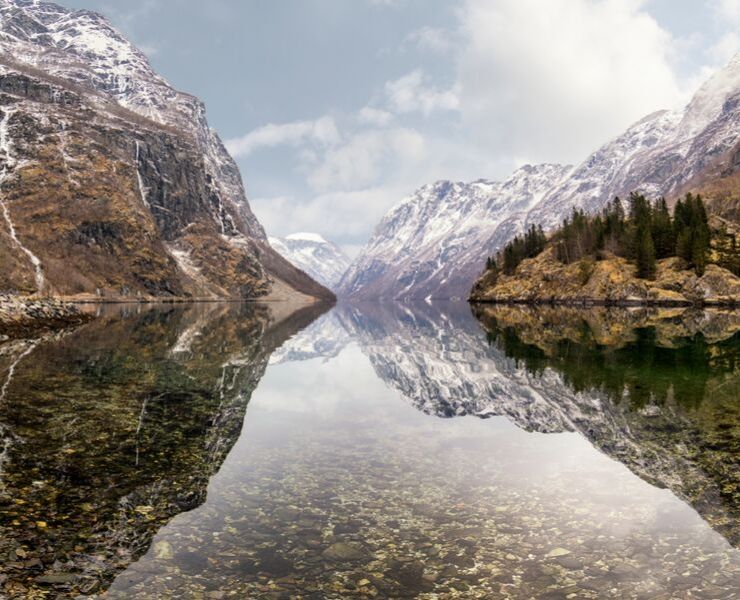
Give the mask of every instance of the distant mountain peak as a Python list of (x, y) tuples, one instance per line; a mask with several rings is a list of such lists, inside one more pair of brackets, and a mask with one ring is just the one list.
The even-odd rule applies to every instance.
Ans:
[(282, 238), (269, 237), (269, 244), (281, 255), (298, 268), (326, 287), (332, 289), (336, 287), (351, 261), (347, 255), (335, 244), (326, 240), (321, 234), (306, 232), (298, 232)]
[(327, 244), (329, 243), (324, 237), (317, 233), (299, 232), (288, 235), (285, 239), (293, 241), (304, 241), (319, 244)]

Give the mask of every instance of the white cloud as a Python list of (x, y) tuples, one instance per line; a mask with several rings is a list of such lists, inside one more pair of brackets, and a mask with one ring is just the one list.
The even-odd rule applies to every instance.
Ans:
[(715, 10), (720, 18), (727, 20), (729, 20), (735, 24), (740, 23), (740, 0), (715, 0)]
[(673, 107), (682, 96), (672, 65), (674, 40), (643, 8), (640, 0), (537, 0), (466, 0), (461, 14), (462, 32), (467, 41), (459, 63), (460, 110), (468, 132), (493, 152), (524, 156), (533, 161), (577, 161), (637, 120), (657, 109)]
[(712, 44), (706, 50), (706, 55), (713, 65), (722, 65), (726, 63), (736, 54), (740, 51), (740, 36), (736, 31), (740, 25), (740, 0), (714, 0), (713, 10), (715, 19), (720, 26), (724, 26), (730, 29), (723, 34)]
[(721, 65), (727, 63), (740, 49), (740, 35), (733, 31), (724, 34), (713, 44), (707, 50), (707, 56), (714, 64)]
[(422, 50), (437, 53), (446, 53), (454, 50), (456, 46), (456, 41), (455, 37), (451, 31), (447, 29), (430, 27), (427, 26), (411, 32), (406, 38), (404, 43), (413, 45)]
[(422, 70), (416, 70), (394, 81), (387, 82), (385, 88), (390, 107), (400, 113), (420, 112), (427, 116), (436, 110), (456, 110), (460, 104), (457, 89), (441, 90), (430, 86), (428, 78)]
[(359, 111), (358, 116), (359, 121), (364, 124), (380, 126), (386, 126), (393, 120), (393, 116), (390, 112), (368, 106), (366, 106)]
[(326, 116), (315, 120), (301, 121), (279, 124), (266, 124), (239, 138), (231, 139), (225, 142), (227, 148), (234, 157), (244, 157), (249, 155), (260, 148), (284, 145), (299, 145), (305, 142), (313, 142), (323, 145), (330, 145), (340, 142), (339, 131), (333, 118)]
[[(740, 1), (708, 0), (716, 15), (728, 23), (726, 36), (716, 35), (711, 45), (702, 37), (675, 39), (648, 14), (645, 0), (459, 0), (458, 25), (447, 30), (423, 27), (406, 36), (402, 48), (413, 46), (430, 54), (435, 66), (414, 69), (399, 79), (385, 82), (364, 108), (314, 120), (266, 126), (228, 144), (244, 157), (263, 147), (286, 145), (292, 174), (301, 176), (300, 185), (283, 188), (276, 184), (269, 193), (288, 195), (253, 200), (255, 211), (270, 233), (284, 235), (301, 230), (314, 231), (354, 247), (367, 238), (385, 211), (422, 184), (441, 179), (503, 178), (524, 162), (579, 162), (610, 138), (655, 109), (676, 107), (710, 74), (710, 66), (726, 61), (740, 43)], [(395, 1), (374, 0), (374, 4), (395, 5)], [(691, 63), (683, 72), (678, 65)], [(694, 60), (680, 63), (689, 54)]]
[(419, 163), (425, 156), (425, 142), (423, 136), (413, 129), (402, 128), (361, 130), (353, 135), (343, 144), (329, 149), (310, 170), (308, 181), (312, 188), (319, 191), (362, 189), (373, 184), (383, 176), (389, 176), (398, 165), (405, 167)]
[[(291, 197), (257, 198), (250, 201), (252, 208), (270, 235), (284, 236), (299, 231), (317, 232), (331, 240), (366, 240), (368, 230), (372, 230), (389, 208), (408, 192), (405, 186), (385, 184), (379, 186), (347, 191), (334, 191), (321, 194), (299, 201)], [(356, 252), (356, 248), (347, 248), (351, 251)]]

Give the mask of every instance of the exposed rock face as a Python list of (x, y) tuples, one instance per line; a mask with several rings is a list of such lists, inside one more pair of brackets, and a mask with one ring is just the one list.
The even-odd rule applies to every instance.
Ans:
[(252, 298), (278, 296), (332, 297), (331, 293), (274, 253), (247, 202), (238, 169), (214, 131), (208, 125), (203, 104), (194, 97), (176, 91), (153, 71), (146, 58), (96, 13), (68, 10), (50, 3), (21, 0), (1, 0), (0, 7), (0, 198), (2, 211), (0, 289), (73, 295), (85, 294), (113, 297), (160, 297), (164, 296)]
[(637, 279), (636, 267), (623, 258), (615, 257), (599, 261), (583, 261), (566, 265), (556, 258), (554, 249), (550, 247), (537, 257), (523, 261), (512, 276), (487, 272), (475, 284), (470, 295), (471, 302), (490, 302), (509, 303), (514, 302), (543, 303), (550, 302), (570, 304), (590, 303), (611, 304), (715, 304), (733, 305), (740, 304), (740, 279), (727, 270), (715, 265), (708, 265), (704, 274), (699, 276), (677, 257), (658, 261), (655, 280)]
[(309, 275), (315, 280), (330, 289), (335, 289), (351, 262), (348, 256), (335, 244), (314, 233), (296, 233), (283, 238), (269, 238), (270, 245), (282, 256)]
[[(740, 139), (740, 59), (740, 54), (703, 85), (683, 111), (661, 111), (648, 116), (628, 129), (623, 135), (603, 146), (575, 168), (551, 166), (527, 167), (526, 172), (518, 171), (507, 183), (459, 184), (444, 182), (424, 188), (392, 209), (377, 228), (374, 236), (349, 269), (339, 289), (340, 295), (358, 298), (439, 298), (466, 297), (471, 286), (482, 270), (485, 257), (500, 249), (515, 235), (532, 225), (542, 225), (546, 230), (555, 227), (576, 207), (590, 212), (597, 211), (616, 196), (626, 197), (631, 191), (640, 191), (651, 197), (667, 196), (670, 200), (691, 189), (701, 189), (722, 198), (713, 204), (718, 212), (724, 212), (722, 204), (730, 201), (737, 213), (737, 176), (733, 174), (740, 163), (737, 150)], [(501, 187), (516, 186), (523, 178), (527, 180), (521, 189), (511, 188), (512, 198)], [(715, 187), (710, 182), (723, 173), (725, 184)]]

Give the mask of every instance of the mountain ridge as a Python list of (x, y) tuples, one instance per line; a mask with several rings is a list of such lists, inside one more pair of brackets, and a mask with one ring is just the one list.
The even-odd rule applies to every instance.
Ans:
[[(429, 186), (424, 186), (392, 208), (382, 220), (371, 239), (355, 260), (340, 284), (338, 295), (356, 299), (465, 298), (471, 286), (483, 269), (485, 257), (493, 254), (512, 238), (532, 225), (553, 229), (575, 208), (596, 212), (615, 196), (626, 197), (631, 191), (639, 191), (651, 197), (677, 197), (730, 154), (740, 138), (740, 58), (739, 54), (704, 83), (682, 111), (658, 110), (634, 123), (621, 135), (609, 141), (575, 167), (558, 166), (562, 171), (545, 184), (540, 196), (524, 210), (510, 209), (514, 200), (490, 181), (489, 194), (476, 194), (476, 182), (465, 184), (439, 182), (433, 185), (442, 190), (449, 186), (466, 186), (470, 205), (469, 210), (451, 214), (449, 205), (460, 201), (444, 193), (429, 193)], [(450, 234), (425, 241), (423, 235), (438, 223), (443, 221)], [(416, 228), (420, 234), (398, 242), (397, 232)], [(480, 227), (472, 227), (466, 222), (478, 211)], [(415, 200), (420, 206), (415, 212), (406, 210)], [(503, 185), (523, 174), (518, 169)]]

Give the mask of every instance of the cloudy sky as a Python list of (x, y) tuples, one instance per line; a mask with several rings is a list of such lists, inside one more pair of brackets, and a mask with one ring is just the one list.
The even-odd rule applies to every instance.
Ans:
[(196, 94), (206, 102), (211, 123), (220, 132), (241, 167), (252, 206), (272, 236), (314, 230), (356, 254), (386, 210), (422, 184), (441, 179), (501, 178), (526, 162), (580, 162), (587, 154), (651, 111), (683, 105), (705, 77), (740, 49), (740, 0), (252, 0), (61, 0), (64, 5), (101, 11), (149, 55), (156, 69), (180, 89)]

